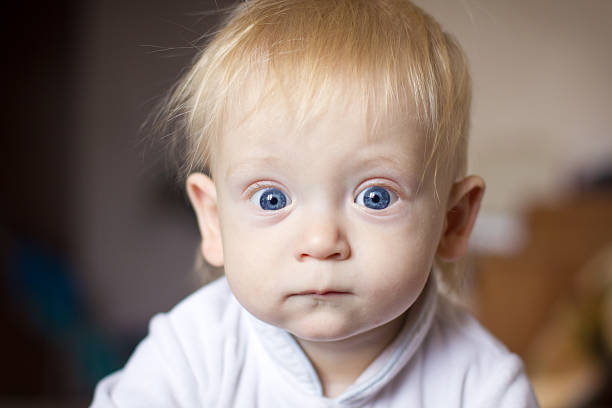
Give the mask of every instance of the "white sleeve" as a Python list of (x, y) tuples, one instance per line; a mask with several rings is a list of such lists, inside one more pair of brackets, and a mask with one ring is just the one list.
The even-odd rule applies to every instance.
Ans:
[(524, 372), (521, 360), (515, 355), (509, 354), (493, 368), (490, 373), (481, 373), (480, 385), (478, 386), (479, 390), (475, 394), (479, 396), (467, 405), (471, 408), (488, 408), (492, 407), (501, 408), (539, 408), (533, 391), (525, 373)]
[(157, 315), (151, 320), (148, 336), (139, 344), (123, 369), (103, 379), (96, 387), (91, 408), (120, 408), (127, 407), (134, 408), (145, 407), (149, 408), (164, 407), (196, 407), (203, 401), (198, 401), (198, 389), (186, 358), (168, 317), (164, 315)]

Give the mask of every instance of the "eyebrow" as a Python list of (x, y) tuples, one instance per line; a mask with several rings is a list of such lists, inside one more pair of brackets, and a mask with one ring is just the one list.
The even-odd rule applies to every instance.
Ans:
[[(409, 161), (395, 155), (384, 154), (375, 154), (371, 155), (367, 153), (362, 156), (356, 155), (349, 168), (356, 169), (362, 167), (384, 167), (389, 166), (398, 172), (402, 172), (406, 170), (415, 171), (415, 169), (410, 168)], [(226, 172), (227, 179), (238, 173), (245, 173), (255, 168), (264, 167), (271, 169), (281, 168), (289, 164), (285, 161), (275, 156), (264, 156), (260, 157), (251, 157), (230, 166)]]
[(362, 166), (383, 167), (389, 166), (393, 168), (398, 171), (401, 171), (404, 167), (405, 162), (396, 157), (392, 157), (387, 155), (374, 155), (372, 156), (368, 156), (361, 158), (357, 157), (354, 165), (355, 167)]
[(277, 157), (271, 156), (265, 156), (261, 157), (251, 157), (237, 163), (233, 165), (229, 166), (226, 172), (226, 177), (228, 178), (232, 177), (235, 173), (243, 173), (247, 172), (252, 169), (262, 167), (273, 168), (277, 168), (283, 165), (283, 161)]
[(375, 167), (390, 167), (398, 172), (410, 171), (411, 172), (416, 171), (415, 164), (418, 168), (418, 163), (410, 163), (409, 157), (402, 157), (405, 155), (389, 153), (376, 153), (372, 154), (366, 151), (364, 154), (359, 154), (354, 157), (354, 167), (368, 166)]
[(410, 191), (416, 191), (419, 189), (418, 185), (421, 178), (422, 164), (421, 162), (411, 162), (408, 157), (403, 157), (402, 155), (385, 153), (378, 153), (372, 154), (366, 153), (361, 157), (357, 156), (355, 159), (354, 164), (348, 168), (355, 169), (362, 167), (369, 167), (375, 170), (383, 168), (387, 169), (390, 168), (392, 172), (402, 179), (406, 182), (406, 186), (410, 188)]

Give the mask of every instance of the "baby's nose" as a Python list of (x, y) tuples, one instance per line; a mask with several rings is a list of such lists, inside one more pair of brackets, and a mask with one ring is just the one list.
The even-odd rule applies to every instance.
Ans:
[(350, 255), (350, 247), (345, 234), (339, 224), (334, 219), (325, 218), (313, 219), (307, 221), (302, 234), (298, 239), (296, 250), (296, 258), (300, 261), (305, 261), (309, 259), (330, 260), (342, 260), (347, 259)]

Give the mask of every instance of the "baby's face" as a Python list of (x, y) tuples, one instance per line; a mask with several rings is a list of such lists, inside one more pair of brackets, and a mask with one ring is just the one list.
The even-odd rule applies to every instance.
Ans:
[(419, 182), (423, 171), (424, 143), (413, 119), (401, 124), (387, 123), (376, 136), (369, 135), (360, 110), (354, 107), (329, 109), (326, 114), (311, 121), (297, 134), (281, 104), (265, 109), (224, 134), (216, 152), (215, 183), (217, 191), (225, 273), (235, 296), (246, 309), (261, 320), (285, 329), (301, 339), (327, 341), (344, 339), (376, 329), (401, 317), (419, 296), (427, 280), (442, 230), (445, 202), (436, 203), (431, 174), (427, 175), (419, 190)]

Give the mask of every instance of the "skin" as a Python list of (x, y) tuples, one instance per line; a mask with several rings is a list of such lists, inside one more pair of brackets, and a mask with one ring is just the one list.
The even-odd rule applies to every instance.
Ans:
[[(440, 199), (436, 198), (432, 175), (428, 172), (421, 187), (418, 182), (423, 171), (424, 139), (412, 115), (402, 122), (388, 120), (376, 135), (370, 134), (357, 105), (336, 105), (298, 130), (292, 127), (291, 115), (280, 106), (269, 105), (225, 132), (215, 154), (214, 181), (202, 174), (192, 174), (187, 181), (188, 193), (197, 216), (202, 236), (202, 252), (210, 264), (224, 267), (229, 284), (238, 301), (253, 315), (292, 334), (310, 359), (318, 374), (326, 396), (337, 396), (353, 382), (393, 339), (401, 328), (403, 317), (423, 290), (436, 255), (448, 262), (464, 254), (484, 189), (484, 182), (476, 175), (453, 181), (448, 177), (439, 184)], [(367, 208), (357, 198), (360, 192), (371, 186), (381, 186), (390, 192), (391, 204), (381, 211)], [(287, 206), (274, 212), (260, 209), (258, 192), (271, 186), (283, 191), (287, 198)]]

